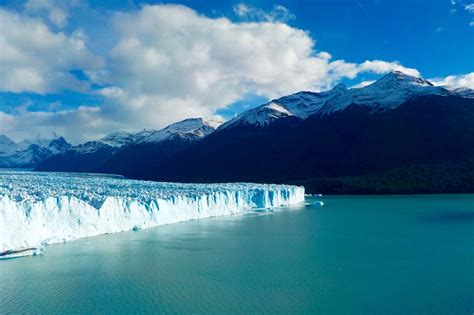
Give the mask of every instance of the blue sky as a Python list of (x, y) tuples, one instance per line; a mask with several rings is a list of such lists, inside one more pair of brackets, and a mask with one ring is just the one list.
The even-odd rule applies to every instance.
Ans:
[(474, 5), (470, 0), (396, 1), (302, 0), (262, 1), (125, 1), (45, 0), (11, 1), (0, 1), (0, 39), (6, 53), (0, 55), (0, 71), (4, 82), (0, 84), (0, 132), (18, 140), (31, 137), (61, 134), (76, 143), (120, 129), (132, 131), (147, 128), (160, 128), (172, 122), (192, 116), (226, 119), (245, 109), (258, 105), (269, 99), (301, 90), (325, 90), (340, 82), (350, 86), (375, 79), (392, 70), (400, 70), (415, 75), (420, 75), (442, 85), (474, 87)]

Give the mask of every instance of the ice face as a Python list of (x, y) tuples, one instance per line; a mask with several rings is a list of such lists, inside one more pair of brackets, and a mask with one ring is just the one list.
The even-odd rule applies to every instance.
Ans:
[(145, 228), (188, 220), (240, 213), (257, 208), (268, 208), (295, 204), (304, 200), (304, 188), (296, 186), (242, 183), (214, 184), (191, 184), (169, 183), (129, 180), (121, 177), (60, 173), (18, 172), (0, 172), (0, 251), (16, 248), (35, 246), (43, 242), (53, 243), (102, 234)]

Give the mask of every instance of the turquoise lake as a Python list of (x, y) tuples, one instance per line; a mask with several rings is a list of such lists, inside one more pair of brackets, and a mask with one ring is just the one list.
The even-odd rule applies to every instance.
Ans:
[(0, 313), (193, 313), (197, 314), (262, 313), (362, 314), (474, 314), (474, 195), (420, 195), (416, 196), (325, 196), (321, 198), (308, 198), (307, 202), (323, 199), (325, 207), (302, 206), (278, 209), (269, 213), (256, 212), (247, 215), (212, 218), (163, 226), (137, 232), (127, 232), (82, 239), (67, 243), (48, 246), (44, 256), (22, 258), (0, 261)]

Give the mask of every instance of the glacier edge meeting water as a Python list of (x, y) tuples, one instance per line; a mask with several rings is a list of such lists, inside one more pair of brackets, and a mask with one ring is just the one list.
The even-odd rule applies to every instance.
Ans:
[(0, 251), (22, 248), (67, 241), (79, 238), (151, 227), (183, 221), (241, 213), (254, 209), (285, 206), (304, 201), (304, 187), (285, 185), (241, 183), (215, 184), (190, 184), (164, 183), (130, 180), (117, 177), (63, 173), (9, 172), (0, 172), (0, 247)]

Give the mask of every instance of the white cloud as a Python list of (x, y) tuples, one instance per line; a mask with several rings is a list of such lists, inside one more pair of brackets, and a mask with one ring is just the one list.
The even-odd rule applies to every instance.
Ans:
[(0, 91), (45, 93), (59, 91), (65, 89), (86, 90), (85, 84), (75, 79), (68, 71), (75, 69), (95, 69), (100, 64), (100, 60), (92, 55), (87, 49), (84, 34), (76, 32), (69, 36), (62, 33), (54, 33), (41, 20), (28, 17), (5, 10), (0, 9), (0, 46), (2, 50), (0, 54), (0, 72), (2, 79), (0, 83)]
[[(237, 100), (247, 93), (252, 93), (269, 96), (278, 96), (301, 89), (312, 89), (331, 85), (331, 79), (327, 77), (329, 60), (326, 55), (313, 56), (313, 41), (307, 33), (280, 23), (233, 23), (226, 18), (212, 19), (199, 15), (194, 11), (183, 6), (157, 5), (159, 6), (144, 6), (139, 12), (116, 14), (115, 25), (121, 39), (110, 54), (110, 70), (105, 73), (95, 73), (91, 76), (102, 82), (111, 84), (122, 91), (119, 104), (107, 105), (111, 112), (119, 112), (117, 116), (133, 114), (136, 125), (152, 128), (191, 116), (212, 116), (214, 111)], [(111, 89), (100, 92), (104, 95), (111, 95)]]
[(38, 137), (48, 138), (55, 134), (61, 135), (65, 136), (67, 140), (77, 143), (90, 139), (96, 138), (106, 132), (112, 127), (119, 127), (110, 124), (109, 122), (105, 123), (102, 118), (100, 107), (79, 107), (78, 109), (54, 112), (30, 112), (23, 108), (18, 108), (15, 113), (5, 113), (0, 111), (0, 134), (5, 134), (17, 141), (27, 138)]
[(113, 87), (106, 87), (99, 90), (98, 93), (104, 96), (114, 99), (123, 99), (126, 95), (125, 91), (120, 88), (111, 86)]
[(374, 60), (359, 64), (338, 60), (332, 60), (330, 53), (315, 50), (315, 42), (308, 32), (281, 23), (261, 22), (235, 23), (225, 18), (208, 18), (184, 6), (172, 5), (146, 5), (136, 11), (114, 14), (112, 31), (119, 40), (105, 58), (105, 67), (99, 67), (100, 63), (86, 48), (87, 37), (81, 31), (71, 35), (52, 32), (42, 21), (0, 9), (0, 42), (3, 51), (0, 55), (1, 74), (4, 79), (0, 83), (0, 91), (46, 93), (67, 88), (87, 92), (87, 86), (68, 73), (72, 68), (85, 70), (93, 82), (108, 86), (95, 92), (105, 97), (107, 101), (99, 108), (84, 107), (69, 111), (2, 114), (0, 133), (14, 134), (19, 137), (30, 132), (34, 134), (54, 131), (76, 141), (99, 136), (115, 130), (136, 130), (144, 128), (160, 128), (170, 123), (189, 117), (211, 117), (219, 110), (251, 93), (272, 98), (303, 90), (318, 91), (328, 89), (343, 78), (355, 78), (359, 73), (366, 72), (381, 74), (394, 70), (398, 70), (414, 75), (420, 74), (416, 69), (406, 68), (399, 63)]
[(435, 78), (429, 79), (429, 81), (438, 86), (446, 86), (450, 88), (455, 88), (466, 87), (472, 89), (474, 89), (474, 72), (472, 72), (467, 74), (461, 75), (452, 75), (442, 78)]
[(387, 73), (393, 71), (400, 71), (413, 76), (420, 76), (420, 72), (417, 70), (412, 68), (408, 68), (403, 66), (397, 61), (393, 62), (389, 62), (378, 60), (374, 60), (372, 61), (366, 61), (359, 65), (359, 72), (371, 72), (377, 74), (382, 74)]
[(471, 4), (468, 4), (464, 6), (465, 10), (469, 11), (470, 13), (474, 13), (474, 3), (469, 3)]
[(285, 7), (281, 5), (274, 5), (271, 11), (267, 12), (261, 9), (254, 7), (248, 5), (244, 3), (239, 3), (233, 6), (234, 13), (239, 17), (244, 19), (247, 21), (251, 21), (276, 22), (274, 23), (280, 22), (284, 23), (295, 18), (295, 16)]
[[(469, 3), (471, 4), (468, 4), (464, 6), (465, 10), (467, 10), (469, 12), (474, 14), (474, 3)], [(469, 24), (469, 26), (474, 27), (474, 21), (471, 21)]]
[(403, 66), (397, 61), (389, 62), (378, 60), (366, 61), (360, 64), (348, 63), (343, 60), (337, 60), (328, 64), (330, 73), (334, 82), (342, 78), (346, 77), (350, 79), (354, 79), (358, 74), (363, 73), (367, 73), (384, 74), (393, 71), (400, 71), (413, 76), (419, 76), (420, 74), (418, 70), (412, 68), (408, 68)]
[(216, 110), (240, 99), (246, 94), (257, 94), (272, 98), (303, 90), (323, 90), (329, 88), (343, 77), (353, 78), (362, 72), (385, 73), (396, 69), (418, 76), (418, 70), (403, 67), (398, 62), (368, 61), (361, 64), (348, 63), (342, 60), (331, 61), (331, 55), (326, 52), (316, 52), (315, 43), (308, 33), (281, 23), (256, 22), (234, 23), (225, 18), (212, 19), (201, 15), (186, 7), (174, 5), (146, 6), (133, 13), (120, 13), (115, 16), (114, 24), (120, 40), (110, 54), (108, 71), (90, 74), (98, 81), (112, 85), (113, 89), (104, 89), (100, 93), (110, 98), (110, 102), (104, 106), (110, 115), (115, 115), (116, 120), (124, 119), (134, 126), (154, 128), (191, 116), (212, 116)]

